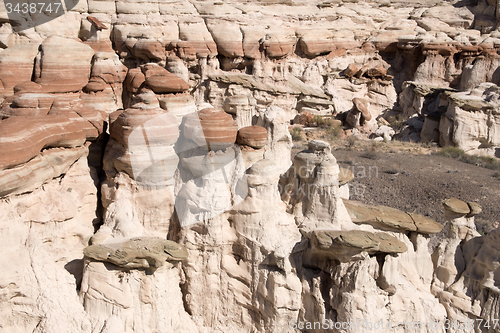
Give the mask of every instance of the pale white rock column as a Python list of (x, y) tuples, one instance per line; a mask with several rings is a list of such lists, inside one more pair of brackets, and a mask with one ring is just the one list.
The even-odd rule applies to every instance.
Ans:
[(83, 156), (57, 178), (46, 180), (44, 184), (21, 194), (5, 197), (0, 200), (0, 262), (2, 269), (0, 276), (0, 286), (1, 294), (0, 305), (1, 331), (17, 333), (19, 332), (54, 333), (63, 331), (90, 333), (92, 328), (77, 295), (82, 276), (82, 251), (93, 232), (92, 222), (96, 217), (97, 189), (93, 181), (87, 162), (87, 156)]
[(438, 289), (445, 290), (458, 279), (466, 267), (463, 249), (461, 245), (464, 242), (480, 235), (475, 228), (473, 216), (467, 217), (471, 212), (470, 207), (467, 203), (455, 198), (445, 199), (443, 203), (445, 210), (445, 214), (447, 221), (444, 228), (447, 237), (438, 245), (433, 254), (433, 261), (435, 268), (435, 277), (433, 283), (433, 288)]
[(179, 267), (174, 267), (170, 264), (166, 264), (158, 269), (152, 274), (143, 270), (136, 269), (132, 270), (124, 270), (112, 264), (94, 261), (85, 263), (84, 276), (80, 296), (86, 312), (92, 324), (92, 332), (104, 332), (109, 333), (156, 332), (160, 333), (175, 332), (200, 332), (183, 307), (183, 297), (180, 286), (182, 276)]
[(274, 160), (280, 173), (284, 173), (290, 167), (291, 163), (290, 159), (291, 149), (293, 145), (291, 136), (288, 130), (289, 120), (286, 116), (285, 111), (278, 107), (274, 106), (270, 106), (264, 111), (259, 111), (259, 113), (256, 125), (264, 127), (268, 132), (268, 143), (271, 149), (266, 154), (265, 158)]
[(312, 230), (320, 228), (339, 230), (361, 229), (352, 222), (346, 209), (342, 201), (342, 193), (339, 187), (339, 174), (340, 170), (335, 158), (331, 153), (331, 149), (329, 144), (318, 140), (314, 140), (309, 143), (309, 148), (299, 153), (295, 156), (292, 168), (288, 171), (290, 175), (289, 185), (284, 187), (289, 190), (290, 201), (300, 226), (306, 230)]

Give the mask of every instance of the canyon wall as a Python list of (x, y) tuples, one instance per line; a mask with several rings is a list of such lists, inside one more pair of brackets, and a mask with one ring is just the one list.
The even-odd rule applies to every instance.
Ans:
[[(7, 7), (0, 6), (0, 194), (1, 218), (0, 332), (273, 332), (322, 331), (369, 332), (376, 323), (387, 325), (387, 331), (442, 332), (458, 321), (455, 332), (498, 332), (498, 229), (481, 238), (472, 222), (481, 207), (455, 199), (445, 200), (446, 221), (433, 221), (423, 216), (349, 200), (346, 178), (326, 141), (310, 141), (307, 149), (291, 158), (290, 121), (298, 116), (336, 118), (351, 134), (391, 139), (387, 126), (392, 116), (406, 121), (401, 138), (457, 146), (469, 152), (498, 157), (500, 145), (498, 99), (500, 34), (497, 30), (500, 6), (496, 1), (447, 2), (437, 1), (316, 1), (206, 2), (202, 1), (66, 1), (65, 14), (37, 26), (37, 15), (25, 15), (19, 20), (10, 19)], [(429, 250), (430, 236), (440, 232), (446, 236), (436, 249)]]

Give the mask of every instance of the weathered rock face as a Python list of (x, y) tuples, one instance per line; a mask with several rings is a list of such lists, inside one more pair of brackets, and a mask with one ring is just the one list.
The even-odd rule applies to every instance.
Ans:
[(81, 98), (85, 104), (99, 110), (109, 113), (113, 112), (118, 109), (123, 107), (122, 97), (123, 89), (122, 83), (123, 83), (127, 74), (127, 69), (120, 61), (118, 56), (113, 52), (96, 52), (93, 57), (91, 74), (89, 82), (84, 88), (85, 93), (81, 94)]
[(306, 230), (311, 230), (325, 228), (339, 229), (341, 230), (358, 229), (351, 221), (343, 204), (341, 198), (338, 179), (339, 169), (335, 158), (331, 153), (331, 149), (328, 143), (322, 141), (314, 140), (309, 143), (309, 149), (301, 152), (295, 156), (291, 170), (288, 171), (292, 178), (285, 188), (290, 187), (290, 202), (301, 212), (296, 212), (298, 219)]
[(80, 91), (89, 81), (91, 69), (91, 62), (94, 52), (89, 46), (77, 41), (58, 37), (49, 37), (42, 43), (39, 55), (35, 64), (34, 78), (36, 82), (42, 85), (44, 91), (48, 92), (57, 93), (73, 92)]
[[(145, 77), (145, 83), (156, 93), (166, 93), (181, 92), (186, 91), (189, 87), (186, 82), (176, 75), (171, 73), (165, 69), (156, 65), (146, 65), (143, 70)], [(138, 84), (136, 83), (134, 86)]]
[(265, 112), (260, 114), (257, 120), (257, 125), (265, 128), (268, 133), (268, 143), (270, 146), (270, 150), (266, 153), (266, 157), (273, 159), (278, 166), (280, 173), (284, 172), (290, 167), (291, 161), (289, 161), (290, 152), (292, 147), (292, 142), (290, 133), (288, 129), (289, 120), (288, 122), (283, 110), (277, 107), (270, 106)]
[(84, 249), (84, 256), (88, 259), (104, 262), (108, 262), (120, 267), (128, 269), (138, 269), (142, 268), (147, 269), (156, 269), (164, 265), (166, 261), (179, 261), (187, 258), (187, 251), (183, 247), (176, 243), (171, 241), (154, 238), (133, 238), (128, 241), (121, 243), (112, 243), (111, 245), (101, 244), (93, 244)]
[[(434, 321), (442, 321), (446, 316), (445, 310), (428, 291), (431, 283), (433, 271), (427, 246), (428, 238), (418, 233), (407, 235), (408, 229), (400, 224), (390, 229), (381, 224), (365, 225), (353, 224), (349, 215), (359, 219), (359, 214), (352, 214), (353, 207), (336, 205), (335, 217), (344, 216), (338, 223), (322, 223), (319, 229), (310, 232), (299, 248), (303, 254), (298, 260), (301, 264), (298, 272), (303, 284), (302, 309), (297, 320), (304, 322), (326, 321), (327, 323), (348, 322), (350, 317), (358, 315), (367, 321), (392, 321), (394, 317), (401, 320), (418, 321), (429, 317)], [(328, 146), (324, 143), (312, 141), (309, 150), (297, 156), (300, 161), (310, 161), (306, 164), (301, 163), (297, 177), (311, 177), (321, 190), (310, 194), (294, 206), (298, 208), (316, 198), (315, 210), (310, 210), (303, 215), (309, 214), (309, 219), (299, 219), (302, 223), (299, 227), (303, 230), (311, 229), (311, 220), (324, 218), (321, 208), (335, 206), (331, 193), (335, 186), (335, 173), (332, 167), (337, 165), (330, 159), (328, 164)], [(363, 220), (382, 220), (382, 215), (373, 211), (367, 212)], [(395, 304), (386, 303), (390, 299), (407, 304), (413, 311), (403, 311)], [(360, 325), (355, 328), (347, 328), (346, 331), (371, 331), (370, 325)], [(378, 304), (386, 304), (384, 311), (370, 310)], [(440, 231), (439, 224), (433, 221), (424, 221), (432, 225), (436, 225), (434, 232)], [(413, 295), (419, 295), (419, 302), (409, 297), (409, 289)], [(370, 257), (367, 253), (378, 253), (380, 260)], [(408, 222), (408, 226), (416, 228), (414, 222)], [(401, 253), (395, 257), (384, 253)], [(296, 212), (298, 216), (302, 215), (300, 210)], [(320, 332), (320, 328), (316, 327), (315, 332)], [(418, 281), (412, 276), (419, 276)], [(296, 158), (294, 165), (298, 167)], [(406, 213), (398, 212), (409, 217)], [(321, 206), (316, 202), (322, 202)], [(325, 301), (328, 306), (324, 307)]]
[[(66, 15), (18, 33), (19, 27), (33, 26), (33, 16), (11, 21), (6, 12), (0, 12), (0, 207), (0, 235), (2, 271), (0, 278), (0, 329), (10, 332), (266, 332), (325, 331), (305, 324), (317, 322), (339, 323), (362, 319), (369, 323), (439, 323), (437, 331), (444, 331), (445, 320), (498, 320), (498, 229), (481, 238), (474, 229), (473, 216), (480, 212), (479, 204), (449, 200), (445, 202), (446, 218), (442, 240), (431, 256), (428, 249), (430, 234), (440, 232), (442, 225), (421, 215), (349, 201), (348, 183), (354, 176), (340, 169), (327, 142), (313, 141), (291, 160), (290, 119), (311, 126), (315, 116), (335, 118), (340, 126), (351, 126), (359, 136), (390, 140), (394, 133), (381, 118), (400, 110), (407, 124), (400, 137), (461, 147), (468, 152), (499, 156), (498, 99), (500, 34), (497, 30), (500, 3), (491, 0), (471, 2), (400, 1), (380, 2), (337, 1), (329, 2), (204, 2), (94, 1), (66, 4)], [(372, 332), (367, 325), (345, 329), (346, 332)], [(436, 332), (434, 326), (406, 330)], [(386, 331), (399, 332), (399, 326)]]
[(500, 117), (498, 113), (499, 108), (498, 104), (497, 95), (498, 87), (492, 84), (485, 83), (468, 92), (449, 94), (448, 97), (449, 103), (447, 111), (443, 116), (439, 126), (441, 135), (440, 142), (442, 146), (456, 146), (467, 152), (472, 153), (483, 152), (488, 155), (493, 156), (498, 156), (500, 147), (499, 126)]
[(49, 180), (56, 178), (65, 173), (73, 163), (82, 157), (88, 154), (88, 148), (84, 146), (72, 148), (54, 148), (43, 151), (31, 159), (26, 163), (22, 164), (6, 169), (0, 171), (0, 198), (10, 194), (17, 194), (31, 191), (39, 187)]
[[(4, 169), (19, 165), (28, 161), (40, 153), (43, 148), (56, 147), (64, 147), (71, 148), (83, 145), (86, 140), (86, 128), (80, 125), (85, 125), (84, 121), (78, 122), (68, 117), (49, 116), (37, 118), (17, 117), (12, 117), (1, 122), (2, 141), (0, 145), (1, 149), (5, 152), (0, 163), (0, 168)], [(96, 129), (87, 127), (87, 131)]]
[[(92, 318), (92, 329), (104, 332), (129, 332), (140, 331), (145, 332), (149, 331), (166, 332), (199, 332), (199, 330), (189, 315), (184, 309), (181, 290), (179, 286), (181, 281), (178, 269), (165, 266), (159, 268), (152, 274), (144, 270), (128, 270), (115, 275), (116, 269), (102, 262), (90, 262), (85, 264), (81, 292), (81, 299), (85, 306), (85, 313)], [(156, 299), (164, 299), (164, 302), (156, 303)]]
[(268, 136), (267, 130), (263, 127), (254, 125), (254, 126), (245, 127), (238, 130), (237, 141), (238, 145), (245, 145), (257, 149), (263, 148), (267, 144)]
[(208, 22), (207, 26), (217, 45), (218, 53), (228, 58), (244, 57), (242, 42), (243, 40), (243, 36), (241, 32), (237, 23), (221, 22), (216, 21), (218, 20), (212, 20)]
[[(498, 289), (492, 279), (498, 266), (497, 250), (495, 245), (498, 229), (494, 230), (488, 236), (480, 237), (474, 226), (474, 213), (480, 208), (477, 203), (466, 203), (454, 197), (443, 201), (447, 221), (445, 225), (446, 238), (435, 250), (432, 257), (435, 269), (432, 289), (450, 315), (450, 319), (466, 321), (472, 317), (493, 321), (497, 316), (492, 307), (498, 298)], [(485, 270), (486, 266), (490, 267), (493, 271)], [(459, 332), (464, 332), (468, 329), (462, 328)]]
[[(293, 272), (293, 265), (289, 256), (294, 246), (300, 239), (300, 235), (294, 223), (293, 216), (287, 213), (285, 205), (280, 199), (277, 185), (279, 174), (276, 166), (271, 160), (260, 160), (247, 171), (248, 194), (242, 202), (235, 206), (231, 215), (224, 214), (212, 219), (210, 224), (200, 223), (191, 225), (181, 231), (181, 239), (189, 250), (189, 263), (186, 267), (186, 287), (188, 291), (187, 305), (191, 313), (195, 314), (205, 326), (212, 326), (224, 331), (231, 329), (246, 329), (249, 322), (253, 322), (256, 329), (263, 331), (286, 328), (289, 320), (296, 317), (299, 310), (301, 288), (300, 281)], [(205, 263), (212, 263), (208, 266), (221, 267), (211, 274), (196, 267), (208, 267)], [(259, 265), (261, 270), (252, 270), (253, 265)], [(286, 235), (282, 238), (276, 238), (276, 234)], [(214, 316), (219, 318), (215, 323)], [(219, 277), (213, 278), (213, 273)], [(208, 304), (218, 304), (213, 307)], [(232, 220), (230, 225), (228, 219)]]
[(458, 92), (454, 90), (410, 82), (408, 82), (400, 96), (400, 103), (404, 108), (403, 118), (409, 117), (407, 129), (410, 137), (415, 133), (418, 141), (419, 137), (426, 142), (437, 142), (442, 146), (456, 146), (468, 153), (494, 156), (498, 156), (499, 142), (496, 134), (498, 125), (497, 115), (498, 111), (497, 95), (498, 86), (492, 83), (482, 83), (470, 91)]
[[(39, 168), (33, 168), (31, 173), (25, 179), (34, 183), (30, 189), (24, 187), (20, 195), (3, 198), (0, 202), (3, 219), (0, 224), (1, 234), (1, 260), (4, 267), (0, 282), (3, 297), (0, 313), (2, 320), (2, 329), (11, 332), (41, 331), (56, 332), (62, 328), (82, 332), (91, 332), (91, 322), (85, 314), (83, 307), (76, 294), (82, 275), (82, 251), (93, 232), (92, 220), (96, 219), (97, 191), (83, 152), (76, 156), (70, 156), (60, 151), (58, 153), (42, 154), (40, 163), (47, 163)], [(23, 184), (15, 183), (19, 187)]]
[(431, 234), (440, 232), (442, 228), (442, 225), (424, 216), (413, 213), (406, 213), (389, 207), (381, 206), (376, 206), (376, 207), (363, 204), (359, 202), (347, 200), (344, 199), (343, 201), (353, 222), (364, 224), (369, 224), (383, 230), (390, 230), (395, 231), (399, 230), (416, 231), (425, 234)]
[(1, 53), (0, 58), (0, 79), (2, 83), (1, 92), (2, 96), (8, 96), (13, 94), (13, 88), (18, 84), (31, 80), (33, 73), (34, 60), (38, 53), (39, 44), (35, 44), (20, 45), (8, 48)]

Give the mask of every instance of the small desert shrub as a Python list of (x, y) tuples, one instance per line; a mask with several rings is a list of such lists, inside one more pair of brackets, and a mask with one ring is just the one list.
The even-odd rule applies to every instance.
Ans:
[(326, 129), (326, 134), (328, 139), (333, 140), (335, 140), (343, 136), (344, 133), (341, 123), (336, 122)]
[(482, 166), (488, 169), (493, 170), (500, 170), (500, 161), (499, 161), (494, 158), (485, 156), (481, 156), (480, 158)]
[(496, 178), (500, 180), (500, 172), (496, 172), (491, 176), (495, 178)]
[(360, 155), (361, 157), (373, 160), (376, 160), (380, 158), (380, 157), (378, 154), (378, 148), (380, 147), (378, 143), (376, 142), (372, 142), (371, 146), (363, 153)]
[(353, 135), (352, 135), (347, 138), (347, 145), (349, 148), (353, 148), (356, 144), (357, 140), (357, 137)]
[(445, 156), (453, 158), (460, 158), (465, 155), (465, 153), (462, 149), (455, 147), (445, 147), (436, 153), (439, 155)]
[(313, 117), (313, 121), (318, 127), (327, 128), (333, 127), (337, 126), (338, 123), (339, 122), (334, 119), (330, 117), (324, 117), (316, 115), (316, 116)]
[(500, 162), (494, 158), (485, 156), (479, 156), (466, 154), (462, 149), (455, 147), (445, 147), (438, 151), (437, 154), (457, 159), (465, 163), (471, 164), (482, 167), (492, 170), (500, 170)]
[(301, 141), (303, 140), (302, 135), (301, 136), (302, 130), (300, 128), (296, 127), (295, 127), (291, 129), (290, 133), (293, 141)]
[(396, 131), (396, 133), (400, 132), (406, 124), (407, 119), (401, 115), (399, 113), (398, 115), (389, 117), (387, 120), (392, 128)]
[(392, 163), (392, 165), (384, 172), (388, 174), (396, 175), (403, 171), (401, 164), (402, 163), (398, 160), (397, 160)]

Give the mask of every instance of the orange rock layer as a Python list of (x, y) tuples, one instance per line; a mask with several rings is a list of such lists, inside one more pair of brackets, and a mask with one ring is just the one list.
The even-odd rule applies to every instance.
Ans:
[(246, 145), (258, 149), (263, 148), (267, 143), (268, 139), (268, 135), (267, 131), (264, 127), (253, 125), (255, 126), (250, 126), (242, 128), (238, 131), (237, 140), (238, 145)]

